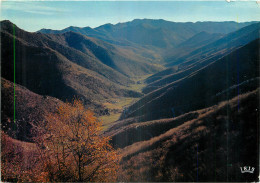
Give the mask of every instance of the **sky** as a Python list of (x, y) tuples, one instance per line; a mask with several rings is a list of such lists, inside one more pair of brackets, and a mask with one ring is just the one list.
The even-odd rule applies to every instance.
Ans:
[(164, 19), (169, 21), (180, 22), (213, 21), (235, 21), (239, 22), (254, 21), (260, 21), (260, 3), (255, 1), (234, 1), (228, 2), (223, 0), (215, 1), (204, 1), (200, 0), (188, 1), (72, 1), (18, 1), (2, 0), (1, 2), (1, 20), (9, 20), (14, 23), (19, 27), (27, 31), (33, 32), (45, 28), (59, 30), (71, 26), (85, 27), (89, 26), (93, 28), (108, 23), (116, 24), (117, 23), (130, 21), (134, 19), (141, 19), (145, 18), (152, 19)]

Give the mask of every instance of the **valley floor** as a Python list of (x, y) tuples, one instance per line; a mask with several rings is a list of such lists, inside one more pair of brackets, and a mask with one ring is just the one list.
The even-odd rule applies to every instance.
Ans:
[[(107, 99), (102, 102), (101, 102), (104, 107), (108, 109), (109, 113), (108, 113), (105, 115), (99, 116), (99, 121), (100, 119), (103, 123), (103, 130), (105, 131), (110, 127), (115, 124), (118, 119), (119, 121), (119, 119), (125, 108), (129, 106), (140, 99), (140, 96), (139, 98), (123, 97), (119, 97), (117, 98), (111, 98)], [(147, 75), (138, 77), (130, 78), (136, 83), (129, 86), (128, 89), (141, 93), (143, 88), (145, 88), (147, 84), (146, 85), (143, 81), (148, 78), (151, 74)]]

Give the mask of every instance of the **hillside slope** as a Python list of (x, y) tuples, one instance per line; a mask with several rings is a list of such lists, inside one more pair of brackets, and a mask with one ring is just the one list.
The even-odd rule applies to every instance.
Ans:
[[(101, 100), (113, 97), (138, 97), (142, 94), (127, 89), (126, 87), (134, 83), (129, 77), (115, 69), (103, 63), (92, 52), (97, 51), (99, 49), (94, 49), (83, 52), (72, 47), (66, 41), (64, 35), (57, 35), (56, 37), (52, 37), (37, 33), (29, 33), (24, 31), (7, 21), (1, 21), (1, 44), (6, 46), (2, 47), (2, 51), (1, 58), (2, 76), (8, 80), (13, 81), (13, 67), (14, 69), (13, 61), (14, 57), (13, 53), (13, 28), (15, 32), (15, 43), (16, 83), (23, 85), (32, 91), (39, 94), (52, 96), (60, 99), (64, 101), (70, 100), (75, 96), (77, 96), (84, 100), (85, 104), (92, 105), (92, 107), (98, 106)], [(150, 69), (146, 64), (142, 63), (134, 65), (130, 61), (126, 60), (124, 65), (128, 64), (134, 67), (139, 67), (139, 69), (145, 68), (143, 74), (156, 71), (151, 65)], [(105, 53), (113, 55), (116, 51), (112, 53), (106, 51)], [(83, 41), (89, 40), (83, 37)], [(76, 33), (69, 33), (70, 36)], [(131, 73), (131, 68), (127, 71)], [(83, 35), (77, 35), (81, 38)], [(81, 45), (79, 41), (77, 45)], [(141, 64), (145, 64), (141, 68)]]
[[(259, 168), (258, 164), (259, 160), (259, 111), (259, 90), (257, 90), (240, 96), (228, 101), (223, 102), (215, 106), (195, 112), (193, 112), (198, 114), (191, 120), (187, 119), (184, 123), (165, 132), (160, 135), (145, 141), (135, 143), (123, 149), (122, 153), (123, 159), (121, 163), (122, 169), (120, 181), (147, 181), (172, 182), (179, 181), (183, 182), (188, 181), (229, 181), (233, 182), (238, 181), (258, 181), (258, 176)], [(249, 165), (256, 168), (253, 174), (241, 174), (240, 167)], [(157, 124), (157, 126), (164, 125), (164, 120), (161, 122), (152, 122), (143, 126), (143, 129), (148, 129)], [(169, 119), (173, 123), (178, 119)]]
[[(207, 107), (213, 105), (222, 100), (226, 100), (231, 97), (238, 95), (242, 92), (249, 91), (258, 87), (258, 83), (253, 82), (250, 86), (239, 89), (240, 83), (259, 77), (259, 38), (243, 47), (216, 61), (204, 68), (196, 71), (172, 83), (150, 93), (128, 108), (122, 116), (124, 118), (142, 116), (144, 121), (163, 118), (167, 118), (185, 113), (189, 111)], [(227, 89), (238, 86), (238, 90), (231, 92)], [(222, 97), (217, 94), (223, 92)]]
[(225, 36), (225, 34), (215, 33), (210, 33), (203, 31), (196, 34), (195, 35), (176, 46), (174, 49), (170, 49), (165, 52), (163, 56), (166, 63), (171, 62), (171, 61), (174, 57), (175, 60), (191, 53), (191, 52), (196, 50), (217, 40)]
[[(104, 64), (127, 76), (140, 76), (157, 72), (162, 69), (157, 65), (151, 64), (149, 59), (143, 56), (141, 56), (130, 50), (126, 48), (121, 48), (103, 41), (81, 35), (77, 33), (71, 32), (67, 32), (59, 36), (63, 36), (65, 40), (65, 44), (82, 52), (90, 55), (97, 58), (99, 60)], [(53, 38), (55, 35), (45, 35)]]
[(223, 37), (215, 41), (195, 50), (190, 53), (179, 58), (176, 58), (168, 59), (170, 62), (166, 65), (168, 66), (172, 66), (178, 64), (180, 68), (186, 68), (191, 65), (206, 57), (212, 56), (216, 55), (216, 53), (220, 54), (222, 57), (224, 53), (229, 53), (238, 47), (242, 46), (260, 37), (259, 34), (260, 27), (260, 23), (254, 23), (252, 24), (247, 26), (230, 33)]
[[(168, 51), (168, 55), (165, 56), (165, 61), (169, 63), (166, 65), (170, 67), (160, 72), (156, 73), (145, 80), (148, 85), (143, 91), (144, 93), (148, 93), (165, 85), (175, 81), (211, 63), (216, 60), (221, 58), (227, 55), (238, 48), (245, 45), (254, 40), (260, 37), (259, 31), (260, 29), (260, 23), (255, 23), (228, 34), (224, 36), (202, 32), (198, 34), (186, 41), (181, 44), (176, 48)], [(214, 36), (217, 40), (213, 41), (210, 37)]]
[(55, 112), (58, 106), (64, 104), (64, 103), (56, 98), (48, 96), (42, 96), (32, 92), (24, 87), (18, 84), (15, 85), (15, 124), (14, 121), (14, 84), (11, 82), (1, 77), (1, 95), (2, 93), (1, 102), (1, 120), (2, 130), (12, 138), (19, 139), (25, 141), (31, 141), (31, 123), (37, 124), (37, 123), (41, 122), (45, 119), (45, 115), (49, 113)]

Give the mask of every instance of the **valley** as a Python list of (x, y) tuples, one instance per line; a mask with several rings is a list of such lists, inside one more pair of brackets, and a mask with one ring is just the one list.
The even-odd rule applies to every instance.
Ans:
[[(121, 154), (116, 181), (133, 182), (157, 181), (161, 182), (190, 181), (206, 181), (257, 181), (257, 173), (244, 177), (239, 171), (241, 166), (251, 165), (259, 172), (258, 162), (259, 158), (259, 74), (260, 22), (254, 22), (185, 22), (172, 22), (160, 19), (136, 19), (130, 22), (102, 25), (96, 28), (72, 26), (61, 30), (42, 29), (36, 32), (28, 32), (20, 28), (8, 20), (1, 21), (1, 111), (2, 137), (6, 140), (4, 153), (9, 154), (8, 144), (14, 145), (30, 163), (30, 153), (36, 155), (33, 128), (46, 123), (50, 114), (60, 114), (59, 107), (69, 110), (75, 98), (81, 101), (86, 109), (95, 112), (92, 118), (102, 122), (101, 138), (110, 137), (109, 144)], [(73, 143), (78, 138), (71, 138)]]
[[(120, 117), (126, 108), (128, 107), (139, 100), (140, 98), (120, 97), (116, 98), (112, 98), (105, 100), (102, 104), (102, 100), (101, 103), (101, 105), (108, 109), (109, 113), (105, 115), (100, 116), (99, 118), (103, 123), (103, 125), (104, 131), (108, 129), (113, 125), (115, 124), (117, 120), (119, 120)], [(127, 88), (134, 91), (139, 92), (141, 93), (143, 89), (146, 85), (144, 81), (144, 80), (150, 76), (152, 75), (150, 74), (151, 75), (147, 75), (139, 77), (134, 77), (131, 79), (135, 82)]]

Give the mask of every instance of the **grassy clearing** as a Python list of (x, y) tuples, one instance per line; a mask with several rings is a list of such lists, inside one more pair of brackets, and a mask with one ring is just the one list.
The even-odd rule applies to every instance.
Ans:
[[(114, 124), (114, 122), (118, 120), (124, 108), (132, 104), (138, 100), (139, 100), (139, 98), (121, 97), (119, 98), (114, 98), (108, 99), (102, 102), (102, 105), (106, 108), (108, 108), (110, 112), (110, 115), (108, 115), (100, 116), (99, 119), (103, 121), (103, 130), (105, 130), (109, 128), (110, 126)], [(134, 84), (130, 86), (126, 88), (132, 90), (139, 92), (142, 92), (142, 89), (147, 85), (143, 83), (143, 80), (150, 76), (151, 75), (147, 75), (140, 77), (135, 77), (131, 79), (135, 81), (135, 84)]]
[(153, 74), (150, 74), (148, 75), (135, 77), (131, 78), (134, 82), (135, 80), (135, 84), (130, 85), (127, 89), (133, 90), (138, 92), (142, 92), (142, 90), (146, 85), (143, 81), (147, 78), (151, 76)]
[(139, 99), (140, 98), (138, 98), (123, 97), (119, 98), (113, 98), (108, 100), (110, 101), (107, 101), (104, 103), (103, 104), (106, 108), (111, 109), (117, 109), (121, 110), (125, 107), (131, 104)]
[(130, 105), (139, 99), (140, 98), (125, 98), (121, 97), (123, 98), (114, 98), (109, 100), (102, 104), (111, 111), (109, 115), (100, 116), (99, 119), (103, 121), (103, 129), (105, 130), (109, 128), (114, 122), (118, 120), (124, 108)]
[(114, 124), (114, 122), (118, 120), (121, 114), (122, 113), (113, 113), (109, 115), (106, 115), (99, 117), (99, 120), (103, 121), (103, 126), (102, 126), (104, 131), (108, 129), (110, 126)]

